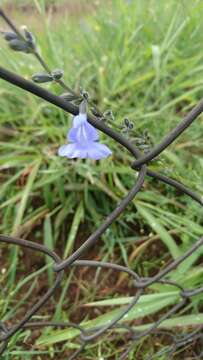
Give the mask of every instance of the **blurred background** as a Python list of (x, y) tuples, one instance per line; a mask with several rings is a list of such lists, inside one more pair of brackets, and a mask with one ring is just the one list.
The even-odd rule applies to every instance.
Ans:
[[(0, 2), (5, 11), (18, 27), (25, 24), (34, 35), (41, 54), (51, 69), (63, 69), (65, 83), (77, 92), (81, 88), (89, 93), (91, 101), (103, 112), (111, 112), (107, 123), (133, 141), (142, 150), (148, 150), (163, 138), (203, 96), (203, 3), (199, 1), (169, 0), (165, 1), (147, 0), (57, 0), (5, 0)], [(41, 243), (56, 251), (63, 258), (79, 247), (100, 224), (133, 185), (137, 175), (130, 167), (133, 158), (126, 150), (102, 133), (99, 138), (113, 150), (113, 156), (101, 161), (63, 159), (57, 156), (57, 148), (63, 144), (71, 124), (71, 116), (51, 105), (1, 80), (0, 85), (0, 105), (1, 233), (7, 234)], [(107, 261), (129, 266), (141, 276), (150, 276), (155, 274), (173, 259), (185, 252), (203, 233), (202, 213), (199, 205), (174, 189), (147, 177), (143, 189), (120, 218), (110, 227), (84, 258)], [(119, 306), (128, 303), (134, 292), (132, 280), (126, 276), (108, 271), (77, 268), (65, 274), (62, 287), (34, 319), (82, 321), (87, 327), (107, 323), (119, 310)], [(37, 300), (53, 282), (54, 276), (49, 265), (49, 260), (32, 252), (2, 245), (0, 251), (0, 318), (10, 324), (16, 323), (24, 314), (33, 300)], [(203, 117), (199, 116), (189, 129), (159, 157), (151, 165), (151, 169), (176, 179), (199, 193), (203, 193), (202, 185), (203, 167)], [(11, 340), (10, 349), (3, 359), (65, 359), (78, 345), (75, 329), (61, 330), (46, 329), (41, 331), (25, 330)], [(132, 310), (127, 319), (140, 329), (148, 326), (180, 299), (176, 288), (155, 283)], [(0, 65), (29, 79), (36, 73), (44, 71), (33, 55), (11, 51), (2, 37), (0, 41)], [(127, 345), (127, 339), (119, 334), (113, 335), (109, 338), (103, 338), (90, 345), (79, 359), (119, 359), (120, 354)], [(188, 289), (203, 283), (202, 257), (203, 250), (201, 248), (169, 275)], [(203, 323), (202, 298), (198, 294), (184, 310), (164, 322), (164, 326), (175, 332), (185, 332), (185, 327)], [(160, 336), (154, 343), (148, 338), (135, 345), (128, 359), (147, 359), (149, 349), (156, 359), (166, 359), (155, 354), (167, 345), (167, 339)], [(176, 354), (176, 359), (189, 358), (194, 355), (195, 345)], [(56, 83), (41, 85), (58, 95), (64, 92)], [(126, 116), (133, 125), (133, 131), (124, 130)], [(8, 30), (7, 25), (0, 18), (0, 30)]]

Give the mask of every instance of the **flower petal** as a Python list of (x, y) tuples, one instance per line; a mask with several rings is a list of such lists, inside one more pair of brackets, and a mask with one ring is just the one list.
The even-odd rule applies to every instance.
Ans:
[(80, 146), (80, 144), (74, 143), (73, 144), (69, 144), (61, 146), (58, 151), (58, 154), (61, 156), (71, 158), (84, 158), (88, 157), (87, 150), (86, 148)]
[(67, 139), (71, 142), (77, 142), (77, 133), (78, 129), (73, 127), (68, 131), (67, 135)]
[(68, 156), (68, 158), (73, 151), (74, 151), (74, 146), (75, 148), (74, 144), (70, 144), (66, 145), (62, 145), (58, 150), (58, 155), (60, 156), (64, 156), (64, 157)]
[(85, 122), (87, 121), (87, 114), (81, 113), (83, 114), (78, 114), (78, 115), (73, 117), (73, 127), (77, 127), (81, 125)]
[(73, 125), (67, 134), (67, 137), (71, 144), (64, 145), (59, 148), (58, 153), (61, 156), (72, 158), (91, 158), (95, 160), (105, 158), (113, 153), (111, 151), (106, 145), (96, 142), (99, 138), (98, 131), (92, 125), (88, 123), (87, 118), (87, 114), (81, 113), (73, 118)]
[(97, 130), (90, 124), (86, 121), (75, 127), (72, 127), (69, 131), (67, 135), (68, 140), (72, 142), (78, 142), (84, 144), (88, 143), (89, 142), (95, 141), (99, 139), (99, 135)]
[(88, 149), (88, 157), (97, 160), (102, 159), (107, 157), (111, 155), (112, 153), (112, 152), (106, 145), (95, 142), (91, 143), (93, 144), (89, 144)]
[(96, 160), (102, 159), (107, 157), (112, 154), (111, 150), (105, 145), (104, 144), (100, 144), (96, 142), (92, 142), (85, 146), (79, 143), (74, 143), (66, 145), (61, 146), (58, 151), (58, 155), (66, 157), (71, 158), (90, 158)]

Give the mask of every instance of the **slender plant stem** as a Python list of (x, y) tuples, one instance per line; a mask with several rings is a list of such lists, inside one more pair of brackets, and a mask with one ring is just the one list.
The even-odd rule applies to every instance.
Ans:
[(18, 29), (17, 28), (13, 23), (7, 16), (1, 7), (0, 8), (0, 15), (8, 25), (14, 33), (16, 33), (21, 40), (25, 41), (25, 39)]
[[(24, 37), (14, 24), (8, 17), (5, 13), (1, 7), (0, 10), (0, 15), (11, 29), (12, 30), (15, 32), (22, 41), (26, 42), (26, 40)], [(39, 62), (44, 70), (50, 75), (52, 75), (52, 71), (51, 70), (45, 61), (40, 54), (37, 48), (31, 52)], [(55, 79), (55, 82), (59, 84), (63, 89), (67, 91), (73, 95), (77, 97), (79, 97), (79, 94), (78, 94), (65, 84), (63, 80), (59, 79)]]

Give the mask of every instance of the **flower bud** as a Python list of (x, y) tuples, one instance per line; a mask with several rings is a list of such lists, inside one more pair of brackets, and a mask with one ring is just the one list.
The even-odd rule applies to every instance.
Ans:
[(125, 117), (124, 122), (125, 127), (129, 129), (130, 130), (134, 129), (133, 128), (133, 123), (128, 120), (130, 119), (126, 118)]
[(60, 80), (61, 79), (63, 75), (63, 71), (59, 69), (54, 69), (56, 70), (52, 71), (52, 75), (54, 80)]
[(94, 116), (95, 115), (97, 117), (101, 117), (102, 119), (103, 116), (101, 112), (95, 107), (92, 107), (91, 110)]
[(53, 77), (51, 75), (44, 73), (38, 73), (33, 75), (32, 76), (32, 80), (37, 83), (44, 83), (53, 81)]
[(103, 117), (107, 119), (113, 120), (114, 121), (115, 120), (114, 115), (111, 109), (108, 110), (107, 110), (103, 113)]
[(30, 51), (28, 44), (25, 42), (16, 38), (17, 39), (13, 39), (8, 42), (10, 48), (15, 51), (19, 51), (27, 53), (31, 52)]
[(68, 93), (63, 93), (65, 94), (61, 94), (60, 97), (67, 101), (72, 101), (77, 99), (78, 97), (75, 95)]
[(12, 32), (2, 32), (3, 35), (5, 40), (8, 41), (15, 40), (13, 39), (18, 39), (18, 35), (16, 33)]
[(25, 37), (26, 41), (26, 42), (30, 48), (30, 49), (35, 50), (36, 48), (36, 43), (34, 35), (29, 31), (28, 30), (26, 26), (23, 26), (21, 27), (24, 32)]
[(128, 118), (125, 118), (124, 121), (125, 126), (128, 128), (130, 123)]
[(83, 98), (84, 99), (88, 101), (89, 97), (89, 95), (87, 91), (82, 89), (81, 87), (80, 89), (80, 94)]

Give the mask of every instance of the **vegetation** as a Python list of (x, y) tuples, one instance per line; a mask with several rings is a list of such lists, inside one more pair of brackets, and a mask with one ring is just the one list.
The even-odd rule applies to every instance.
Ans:
[[(199, 1), (138, 1), (116, 0), (98, 3), (78, 18), (58, 13), (57, 18), (45, 16), (44, 1), (33, 0), (38, 20), (30, 24), (28, 12), (23, 18), (23, 22), (35, 33), (43, 55), (52, 69), (63, 68), (65, 82), (77, 91), (80, 87), (87, 90), (95, 104), (103, 111), (112, 110), (114, 117), (112, 125), (120, 131), (126, 116), (134, 125), (134, 132), (141, 138), (146, 128), (150, 135), (149, 147), (160, 141), (201, 98), (203, 91), (203, 25), (202, 21), (203, 3)], [(80, 245), (112, 210), (135, 181), (136, 173), (129, 169), (134, 158), (102, 133), (101, 138), (113, 151), (113, 156), (100, 162), (62, 159), (57, 156), (57, 148), (63, 143), (72, 118), (59, 109), (1, 81), (0, 94), (0, 114), (1, 220), (0, 233), (10, 234), (41, 243), (55, 249), (63, 258)], [(87, 258), (126, 264), (143, 276), (154, 274), (172, 259), (184, 253), (203, 233), (201, 208), (184, 195), (147, 177), (145, 185), (128, 209), (105, 234)], [(83, 321), (87, 327), (104, 323), (113, 317), (121, 305), (130, 301), (128, 297), (134, 294), (131, 279), (108, 272), (87, 270), (80, 268), (66, 274), (62, 289), (36, 319)], [(0, 310), (1, 319), (9, 324), (20, 319), (33, 300), (38, 298), (53, 280), (53, 274), (47, 261), (36, 254), (3, 245), (1, 249)], [(202, 158), (203, 140), (203, 117), (201, 115), (191, 127), (152, 164), (151, 168), (175, 178), (198, 192), (202, 191), (203, 162)], [(77, 347), (76, 331), (72, 329), (61, 330), (45, 329), (40, 334), (26, 330), (11, 340), (10, 350), (2, 359), (52, 359), (57, 353), (57, 359), (64, 359), (72, 348)], [(177, 289), (169, 285), (154, 284), (129, 314), (129, 320), (134, 320), (136, 326), (147, 327), (166, 309), (180, 299)], [(170, 274), (169, 278), (188, 288), (198, 287), (203, 282), (202, 247)], [(6, 67), (28, 78), (41, 70), (40, 66), (30, 54), (14, 53), (9, 49), (1, 39), (1, 65)], [(202, 296), (198, 294), (184, 310), (164, 322), (164, 326), (174, 329), (203, 323)], [(103, 338), (88, 346), (81, 359), (118, 359), (122, 349), (118, 338), (112, 337), (111, 343)], [(146, 359), (149, 347), (141, 341), (131, 352), (129, 359)], [(164, 340), (160, 337), (153, 346), (150, 341), (151, 350), (154, 354), (164, 346)], [(57, 83), (43, 86), (60, 95), (61, 90)]]

